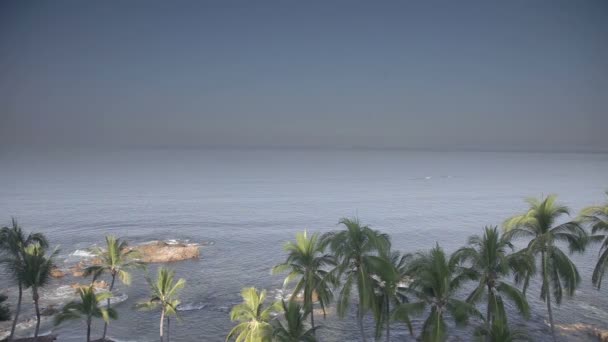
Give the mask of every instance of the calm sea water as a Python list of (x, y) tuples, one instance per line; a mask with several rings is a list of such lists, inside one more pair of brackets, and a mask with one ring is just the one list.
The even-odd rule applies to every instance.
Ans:
[[(499, 224), (507, 217), (525, 210), (524, 197), (555, 193), (574, 210), (605, 200), (603, 191), (608, 187), (608, 156), (600, 154), (460, 153), (386, 151), (248, 150), (167, 150), (79, 151), (71, 150), (42, 153), (5, 151), (0, 154), (0, 213), (5, 223), (14, 215), (26, 229), (44, 232), (61, 250), (60, 261), (73, 259), (72, 253), (102, 242), (105, 234), (115, 234), (137, 243), (158, 239), (180, 239), (208, 243), (202, 249), (201, 260), (174, 263), (170, 266), (189, 282), (181, 297), (188, 310), (180, 312), (181, 320), (171, 331), (173, 341), (223, 341), (232, 324), (228, 316), (229, 307), (240, 301), (239, 290), (247, 285), (268, 289), (272, 297), (280, 294), (282, 276), (270, 276), (270, 268), (284, 259), (282, 245), (301, 230), (324, 232), (339, 228), (336, 224), (341, 217), (358, 216), (361, 221), (390, 234), (395, 248), (411, 252), (431, 248), (436, 242), (450, 252), (461, 246), (469, 235), (480, 233), (483, 226)], [(608, 329), (608, 297), (592, 288), (589, 278), (598, 251), (594, 248), (584, 256), (573, 256), (584, 280), (574, 299), (566, 300), (555, 312), (556, 321), (562, 323), (584, 322)], [(135, 311), (135, 303), (146, 298), (147, 288), (139, 271), (131, 287), (118, 286), (118, 293), (127, 295), (128, 299), (117, 305), (121, 320), (111, 323), (109, 335), (122, 341), (152, 341), (157, 339), (158, 313)], [(545, 306), (538, 298), (538, 283), (534, 283), (528, 296), (533, 308), (532, 318), (524, 322), (514, 314), (512, 321), (523, 327), (538, 340), (546, 340)], [(340, 320), (331, 312), (319, 334), (323, 341), (358, 340), (353, 316)], [(60, 341), (81, 341), (85, 326), (75, 322), (56, 328), (45, 322), (42, 330), (60, 333)], [(42, 306), (64, 295), (65, 291), (56, 280), (43, 294)], [(453, 329), (454, 340), (469, 340), (471, 327)], [(395, 323), (395, 341), (409, 337), (403, 327)], [(0, 287), (14, 293), (8, 278), (3, 272)], [(369, 317), (367, 323), (370, 338), (374, 324)], [(417, 332), (423, 320), (416, 320)]]

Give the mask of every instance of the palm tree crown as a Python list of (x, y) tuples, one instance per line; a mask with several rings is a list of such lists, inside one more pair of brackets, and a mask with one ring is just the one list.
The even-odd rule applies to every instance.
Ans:
[(100, 307), (100, 303), (112, 297), (112, 293), (106, 292), (96, 293), (92, 285), (78, 287), (77, 292), (80, 297), (80, 301), (72, 301), (65, 305), (60, 313), (55, 318), (55, 324), (58, 325), (64, 321), (68, 320), (85, 318), (87, 329), (87, 342), (91, 341), (91, 324), (93, 318), (102, 318), (105, 322), (109, 322), (110, 319), (117, 319), (118, 316), (116, 311), (111, 308)]
[(487, 296), (487, 309), (486, 320), (488, 329), (495, 319), (507, 319), (503, 301), (503, 296), (515, 304), (519, 312), (525, 316), (529, 316), (529, 304), (521, 291), (503, 280), (513, 274), (519, 279), (524, 275), (534, 271), (534, 261), (528, 253), (510, 253), (515, 249), (507, 237), (500, 234), (497, 227), (486, 227), (483, 236), (476, 235), (469, 238), (469, 245), (461, 248), (454, 253), (452, 260), (460, 265), (466, 265), (474, 278), (479, 280), (478, 284), (467, 299), (468, 303), (477, 303), (483, 296)]
[(465, 324), (471, 315), (482, 317), (474, 306), (464, 301), (456, 299), (456, 293), (464, 281), (471, 278), (471, 274), (460, 268), (455, 263), (448, 260), (442, 248), (438, 245), (427, 253), (418, 253), (416, 257), (411, 263), (408, 273), (412, 275), (412, 281), (408, 288), (408, 292), (415, 296), (416, 301), (400, 305), (394, 312), (395, 319), (402, 320), (410, 325), (410, 314), (420, 314), (430, 307), (430, 313), (423, 325), (421, 339), (426, 342), (434, 342), (445, 341), (447, 337), (447, 327), (444, 316), (447, 311), (457, 324)]
[[(541, 266), (540, 270), (542, 278), (541, 293), (541, 299), (546, 301), (553, 340), (555, 340), (554, 326), (551, 303), (551, 291), (558, 306), (562, 300), (564, 289), (567, 295), (572, 296), (581, 279), (576, 267), (566, 254), (557, 246), (556, 242), (566, 243), (571, 253), (584, 251), (588, 238), (584, 229), (576, 222), (557, 223), (562, 216), (569, 215), (569, 208), (556, 202), (556, 196), (550, 195), (543, 199), (536, 199), (532, 198), (527, 200), (529, 207), (528, 211), (521, 215), (515, 216), (505, 221), (504, 226), (508, 238), (526, 238), (530, 239), (526, 248), (526, 252), (534, 256), (540, 255)], [(527, 287), (531, 273), (525, 279), (524, 292)]]
[(284, 313), (285, 326), (279, 319), (272, 320), (271, 324), (273, 325), (273, 341), (278, 342), (315, 342), (317, 341), (314, 333), (317, 328), (313, 328), (307, 329), (305, 324), (306, 312), (301, 305), (293, 301), (286, 302), (282, 300), (282, 305)]
[(288, 271), (290, 272), (285, 279), (284, 286), (294, 280), (298, 279), (290, 300), (295, 296), (303, 292), (303, 302), (306, 312), (310, 314), (312, 328), (315, 328), (314, 322), (313, 303), (315, 295), (324, 313), (327, 305), (333, 298), (331, 287), (332, 278), (326, 267), (335, 265), (333, 257), (323, 253), (324, 248), (319, 241), (319, 235), (315, 233), (309, 236), (306, 232), (296, 234), (296, 241), (286, 243), (285, 249), (288, 253), (287, 260), (283, 263), (278, 265), (273, 268), (273, 273)]
[[(602, 205), (586, 207), (582, 210), (579, 216), (579, 220), (583, 223), (588, 224), (591, 228), (591, 233), (594, 235), (590, 238), (594, 242), (600, 242), (599, 257), (592, 274), (592, 282), (598, 289), (601, 288), (602, 280), (608, 267), (608, 201)], [(608, 197), (608, 192), (605, 193)]]
[(243, 303), (234, 306), (230, 313), (231, 320), (241, 322), (233, 328), (226, 337), (226, 342), (233, 338), (237, 342), (268, 342), (272, 339), (273, 330), (270, 322), (272, 313), (281, 309), (279, 302), (276, 302), (265, 308), (264, 304), (266, 297), (266, 290), (259, 291), (252, 287), (242, 289), (241, 295), (243, 299)]

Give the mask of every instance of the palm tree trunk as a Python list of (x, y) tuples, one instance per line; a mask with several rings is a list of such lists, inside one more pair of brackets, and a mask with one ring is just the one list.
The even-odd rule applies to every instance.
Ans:
[(545, 287), (546, 295), (546, 299), (549, 319), (552, 337), (554, 342), (556, 341), (552, 311), (551, 300), (550, 288), (549, 283), (547, 277), (547, 263), (545, 251), (541, 251), (542, 265), (543, 287)]
[(160, 341), (163, 342), (163, 331), (164, 321), (165, 311), (164, 307), (161, 311), (160, 325), (159, 329), (160, 337)]
[(490, 335), (489, 333), (491, 330), (492, 321), (493, 319), (491, 311), (491, 305), (492, 301), (495, 301), (494, 294), (492, 291), (492, 289), (489, 284), (488, 287), (488, 300), (486, 318), (486, 323), (488, 334), (486, 338), (486, 342), (490, 342)]
[(22, 300), (23, 291), (21, 282), (19, 282), (18, 285), (18, 301), (16, 306), (14, 319), (12, 324), (11, 329), (10, 335), (8, 339), (10, 341), (13, 339), (20, 312)]
[(90, 337), (91, 333), (91, 319), (90, 316), (87, 320), (87, 336), (86, 341), (89, 342), (91, 341)]
[(365, 342), (366, 342), (365, 331), (364, 332), (363, 321), (363, 316), (361, 308), (361, 304), (359, 304), (357, 311), (358, 322), (360, 331), (362, 337), (362, 341)]
[(166, 341), (169, 342), (170, 340), (170, 316), (167, 316), (167, 334), (166, 332), (167, 337)]
[(40, 324), (40, 317), (39, 302), (38, 304), (39, 297), (38, 292), (36, 287), (32, 287), (33, 297), (34, 304), (35, 308), (37, 322), (36, 323), (34, 337), (34, 342), (36, 342), (38, 336)]
[(389, 342), (390, 340), (390, 300), (387, 294), (386, 299), (386, 341)]
[[(112, 274), (112, 280), (109, 289), (110, 294), (111, 294), (115, 283), (116, 274)], [(104, 327), (103, 332), (102, 339), (103, 341), (106, 337), (108, 325), (108, 324), (109, 323), (104, 321)], [(110, 298), (108, 298), (107, 301), (106, 308), (109, 309), (110, 307)]]

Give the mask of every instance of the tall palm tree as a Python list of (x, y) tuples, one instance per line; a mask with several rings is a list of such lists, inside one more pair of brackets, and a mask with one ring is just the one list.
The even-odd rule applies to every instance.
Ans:
[(333, 297), (331, 288), (332, 278), (326, 268), (330, 266), (336, 266), (333, 257), (324, 253), (324, 246), (320, 243), (318, 234), (315, 233), (309, 236), (306, 231), (302, 233), (296, 233), (296, 242), (287, 242), (284, 248), (288, 253), (287, 260), (283, 263), (275, 266), (272, 270), (274, 274), (286, 271), (290, 271), (285, 279), (284, 286), (286, 286), (292, 281), (297, 280), (296, 286), (289, 300), (293, 300), (296, 295), (303, 293), (303, 302), (305, 311), (310, 314), (310, 318), (313, 334), (315, 326), (313, 304), (315, 294), (325, 316), (325, 307), (330, 302)]
[(358, 302), (357, 315), (360, 332), (364, 342), (366, 340), (363, 325), (363, 318), (367, 310), (373, 307), (374, 295), (373, 284), (370, 275), (370, 256), (378, 255), (383, 251), (390, 250), (390, 240), (388, 236), (361, 224), (358, 219), (343, 218), (339, 222), (347, 229), (336, 232), (330, 232), (323, 235), (322, 244), (330, 247), (338, 264), (335, 270), (337, 276), (343, 278), (343, 284), (339, 296), (337, 307), (338, 314), (343, 317), (349, 305), (352, 288), (356, 287), (358, 294)]
[(410, 322), (410, 315), (420, 314), (429, 308), (429, 315), (424, 322), (421, 335), (421, 340), (427, 342), (434, 342), (445, 341), (447, 337), (447, 326), (445, 320), (445, 312), (449, 313), (457, 324), (465, 324), (471, 315), (481, 317), (481, 315), (472, 304), (456, 299), (456, 293), (459, 289), (463, 281), (470, 279), (471, 275), (456, 266), (456, 262), (450, 262), (446, 256), (442, 248), (438, 245), (426, 253), (418, 253), (417, 257), (412, 261), (408, 273), (412, 274), (412, 281), (407, 291), (416, 297), (416, 301), (399, 305), (394, 314), (395, 319), (405, 321), (409, 326)]
[(469, 238), (468, 245), (457, 250), (452, 257), (452, 261), (463, 266), (468, 266), (468, 271), (474, 274), (474, 278), (479, 279), (478, 285), (467, 298), (467, 302), (476, 303), (483, 297), (487, 295), (486, 322), (486, 330), (491, 330), (493, 322), (498, 319), (504, 319), (506, 324), (506, 315), (503, 300), (503, 296), (515, 304), (520, 313), (527, 317), (530, 311), (528, 303), (523, 293), (518, 289), (504, 280), (513, 274), (519, 279), (524, 275), (534, 271), (534, 259), (526, 252), (511, 253), (514, 248), (508, 237), (500, 234), (497, 227), (485, 227), (483, 236), (474, 235)]
[[(600, 205), (587, 207), (582, 210), (579, 216), (579, 221), (590, 226), (592, 235), (591, 239), (595, 242), (600, 242), (601, 244), (599, 252), (599, 257), (592, 275), (592, 282), (598, 289), (601, 288), (601, 284), (605, 273), (608, 268), (608, 201), (602, 205)], [(605, 193), (608, 197), (608, 192)]]
[(151, 293), (151, 296), (148, 302), (139, 304), (139, 308), (152, 309), (160, 306), (161, 310), (159, 329), (160, 341), (164, 342), (164, 326), (165, 316), (167, 319), (167, 342), (169, 342), (170, 324), (170, 315), (177, 315), (177, 306), (181, 303), (177, 297), (178, 292), (184, 287), (186, 283), (185, 279), (181, 278), (176, 282), (174, 282), (175, 271), (162, 267), (158, 269), (157, 278), (155, 282), (148, 277), (146, 279), (149, 285)]
[(0, 254), (2, 257), (2, 262), (8, 267), (17, 283), (18, 287), (18, 298), (10, 334), (8, 339), (12, 341), (21, 310), (23, 291), (23, 283), (19, 274), (19, 270), (23, 269), (24, 251), (26, 247), (34, 243), (38, 243), (42, 247), (48, 247), (48, 242), (44, 235), (39, 233), (34, 233), (26, 234), (13, 217), (11, 227), (4, 227), (0, 229)]
[[(409, 278), (407, 271), (408, 262), (411, 257), (411, 254), (402, 254), (396, 251), (393, 251), (388, 253), (384, 253), (380, 256), (370, 256), (372, 269), (371, 270), (373, 282), (375, 298), (373, 308), (374, 318), (376, 322), (375, 334), (377, 339), (381, 337), (384, 326), (386, 333), (386, 341), (390, 341), (390, 325), (394, 310), (397, 306), (408, 301), (406, 291)], [(411, 332), (411, 326), (409, 326)]]
[[(540, 256), (542, 284), (540, 297), (546, 302), (553, 340), (555, 338), (551, 292), (553, 292), (555, 303), (560, 305), (564, 289), (567, 295), (572, 296), (581, 279), (578, 271), (575, 265), (555, 242), (560, 242), (568, 244), (570, 253), (584, 251), (588, 238), (587, 234), (577, 221), (558, 223), (562, 216), (569, 215), (569, 210), (566, 206), (556, 203), (556, 196), (550, 195), (543, 199), (536, 199), (532, 198), (527, 200), (530, 209), (524, 214), (515, 216), (505, 221), (504, 226), (508, 238), (528, 238), (529, 242), (526, 248), (527, 252), (534, 256)], [(531, 273), (525, 278), (524, 293), (528, 283)]]
[(286, 302), (282, 300), (282, 305), (284, 313), (285, 326), (279, 319), (272, 320), (273, 332), (273, 341), (278, 342), (316, 342), (317, 340), (314, 333), (317, 328), (306, 329), (305, 322), (307, 312), (304, 309), (301, 305), (293, 301)]
[(24, 288), (31, 288), (34, 305), (37, 319), (34, 336), (34, 340), (36, 341), (38, 336), (40, 324), (39, 293), (39, 289), (47, 285), (51, 278), (50, 273), (54, 265), (54, 259), (58, 252), (57, 249), (48, 255), (46, 249), (38, 243), (34, 243), (27, 246), (24, 251), (23, 267), (19, 271)]
[[(128, 286), (131, 282), (131, 276), (128, 270), (133, 267), (142, 265), (137, 259), (138, 255), (137, 251), (129, 248), (127, 241), (121, 240), (113, 236), (106, 236), (106, 249), (96, 248), (91, 251), (100, 262), (95, 265), (90, 266), (84, 269), (84, 276), (93, 275), (93, 281), (97, 279), (102, 273), (107, 273), (111, 276), (111, 280), (109, 288), (110, 293), (113, 291), (115, 283), (116, 277), (124, 284)], [(105, 339), (107, 332), (108, 322), (104, 320), (104, 327), (102, 339)], [(106, 303), (106, 308), (110, 309), (110, 297), (108, 297)]]
[(233, 339), (237, 342), (268, 342), (272, 339), (273, 330), (270, 322), (272, 312), (282, 309), (278, 301), (269, 306), (265, 307), (264, 303), (266, 298), (266, 290), (259, 291), (252, 287), (242, 289), (241, 295), (243, 299), (243, 303), (234, 306), (230, 313), (231, 320), (241, 322), (233, 328), (226, 337), (226, 341)]
[(86, 318), (85, 319), (87, 327), (86, 338), (87, 342), (91, 342), (91, 326), (93, 318), (102, 318), (107, 324), (110, 319), (117, 319), (117, 312), (113, 309), (100, 307), (100, 303), (112, 297), (111, 292), (104, 292), (96, 294), (92, 284), (87, 286), (78, 287), (77, 291), (80, 297), (80, 301), (72, 301), (68, 303), (63, 307), (61, 312), (55, 317), (55, 325), (58, 325), (66, 320)]

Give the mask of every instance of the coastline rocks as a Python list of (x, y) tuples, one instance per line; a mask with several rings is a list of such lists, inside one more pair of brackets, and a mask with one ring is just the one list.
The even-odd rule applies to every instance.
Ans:
[[(109, 288), (109, 284), (105, 281), (101, 280), (102, 281), (94, 281), (92, 284), (94, 289), (97, 290), (106, 290)], [(76, 290), (82, 287), (87, 287), (90, 285), (88, 284), (74, 283), (70, 285), (70, 287)]]
[(56, 266), (51, 269), (50, 274), (51, 277), (56, 279), (61, 278), (62, 278), (66, 275), (64, 271), (63, 271)]
[(173, 243), (169, 243), (161, 241), (154, 241), (152, 242), (132, 247), (131, 248), (139, 253), (140, 261), (144, 263), (159, 263), (172, 262), (199, 258), (200, 253), (199, 249), (199, 245), (195, 244)]
[(82, 261), (77, 264), (69, 268), (69, 270), (71, 273), (73, 277), (83, 277), (84, 275), (84, 269), (86, 266)]
[(592, 325), (581, 323), (577, 323), (573, 324), (559, 324), (554, 327), (558, 328), (561, 331), (570, 334), (582, 333), (588, 336), (596, 338), (596, 341), (603, 342), (608, 342), (608, 330), (599, 329)]

